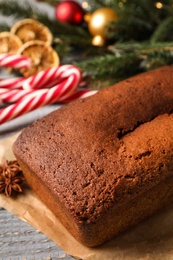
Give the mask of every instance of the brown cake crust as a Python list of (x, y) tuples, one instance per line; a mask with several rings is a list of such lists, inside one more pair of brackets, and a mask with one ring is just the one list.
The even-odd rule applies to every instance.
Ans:
[(120, 232), (132, 226), (155, 212), (173, 199), (173, 166), (172, 162), (173, 154), (173, 67), (166, 66), (131, 78), (99, 92), (95, 95), (86, 99), (75, 101), (39, 120), (24, 130), (14, 144), (13, 151), (21, 166), (28, 182), (38, 195), (42, 199), (61, 221), (68, 230), (80, 241), (88, 246), (96, 246)]

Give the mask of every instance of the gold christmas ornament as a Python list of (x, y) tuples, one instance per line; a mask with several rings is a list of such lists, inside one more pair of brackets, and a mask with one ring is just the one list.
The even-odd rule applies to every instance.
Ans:
[(102, 36), (98, 35), (97, 35), (93, 37), (92, 41), (92, 45), (95, 46), (103, 46), (105, 42), (105, 40)]
[(106, 29), (109, 23), (118, 19), (118, 17), (115, 11), (110, 8), (101, 8), (92, 13), (88, 22), (88, 27), (89, 31), (94, 37), (92, 43), (94, 45), (99, 46), (103, 46), (105, 42), (106, 33)]
[(86, 13), (84, 16), (84, 20), (86, 23), (90, 23), (89, 22), (91, 18), (92, 13), (91, 15), (91, 13)]

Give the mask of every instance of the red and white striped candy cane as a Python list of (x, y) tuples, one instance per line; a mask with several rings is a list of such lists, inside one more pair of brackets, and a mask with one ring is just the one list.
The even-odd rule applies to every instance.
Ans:
[(31, 76), (24, 81), (23, 86), (24, 89), (38, 89), (46, 87), (47, 88), (54, 86), (58, 84), (62, 81), (63, 81), (69, 77), (73, 74), (75, 75), (79, 73), (79, 68), (75, 67), (77, 66), (69, 65), (62, 65), (62, 66), (50, 68), (46, 70), (40, 72), (36, 74)]
[(0, 99), (4, 102), (9, 103), (13, 103), (17, 102), (23, 98), (27, 95), (33, 92), (34, 92), (34, 90), (30, 90), (18, 89), (6, 89), (0, 88)]
[[(80, 70), (76, 67), (68, 65), (69, 66), (61, 66), (61, 68), (60, 69), (54, 68), (55, 69), (50, 71), (59, 72), (55, 74), (59, 77), (55, 78), (53, 82), (51, 82), (51, 87), (54, 82), (61, 82), (56, 86), (60, 89), (62, 89), (61, 94), (64, 98), (65, 98), (71, 95), (79, 85), (79, 84), (81, 80), (81, 74)], [(13, 85), (13, 88), (9, 89), (0, 88), (0, 97), (4, 102), (13, 103), (18, 101), (24, 97), (35, 90), (33, 89), (36, 85), (34, 85), (34, 87), (32, 82), (32, 88), (22, 89), (15, 89)], [(25, 81), (22, 77), (18, 83), (20, 83), (16, 86), (24, 85)], [(42, 75), (46, 76), (48, 70), (44, 71), (43, 71)], [(41, 86), (42, 87), (43, 87), (45, 80), (40, 82)], [(69, 69), (67, 68), (71, 69), (66, 73), (65, 69)], [(15, 83), (15, 79), (13, 82)], [(37, 84), (38, 84), (38, 81), (37, 80)], [(11, 82), (8, 83), (11, 84)], [(30, 77), (29, 80), (31, 79)]]
[(26, 95), (25, 98), (23, 98), (14, 104), (11, 105), (5, 108), (0, 110), (0, 124), (26, 113), (35, 109), (43, 106), (47, 104), (51, 104), (58, 101), (60, 97), (64, 96), (64, 98), (66, 98), (70, 96), (75, 90), (78, 87), (81, 80), (81, 74), (80, 70), (76, 68), (75, 73), (71, 74), (68, 79), (66, 79), (62, 82), (55, 86), (49, 89), (44, 89), (36, 90), (31, 93)]
[(16, 78), (8, 78), (0, 79), (0, 88), (9, 89), (22, 89), (23, 87), (23, 82), (26, 81), (26, 78), (22, 77), (18, 77)]
[[(34, 90), (22, 90), (14, 89), (10, 90), (4, 89), (0, 89), (0, 93), (1, 101), (8, 103), (15, 103), (26, 97), (26, 95), (30, 94), (31, 93), (35, 93), (36, 96), (41, 93)], [(83, 98), (85, 98), (89, 96), (93, 95), (98, 91), (94, 90), (80, 90), (76, 91), (67, 97), (64, 95), (60, 95), (62, 96), (58, 98), (58, 102), (70, 102), (76, 99)], [(46, 88), (44, 93), (48, 91), (47, 90)], [(42, 93), (43, 95), (43, 92)]]
[(31, 60), (27, 57), (26, 57), (16, 54), (15, 55), (11, 54), (3, 53), (5, 54), (0, 54), (0, 67), (11, 67), (16, 69), (25, 68), (29, 68), (31, 65)]
[(61, 95), (61, 91), (57, 86), (52, 88), (47, 91), (46, 89), (34, 91), (26, 96), (26, 98), (12, 105), (0, 110), (0, 124), (4, 123), (8, 121), (24, 114), (38, 108), (43, 106), (49, 104), (56, 102), (68, 102), (81, 98), (85, 98), (95, 94), (98, 91), (82, 90), (78, 91), (70, 96), (66, 98), (63, 99), (63, 95), (60, 99), (57, 98)]
[(99, 91), (96, 90), (79, 90), (77, 91), (70, 96), (66, 98), (65, 99), (62, 95), (62, 98), (59, 99), (59, 102), (70, 102), (75, 100), (78, 99), (86, 98), (95, 94)]
[(45, 105), (50, 104), (57, 102), (68, 102), (80, 98), (84, 98), (88, 96), (92, 95), (96, 93), (96, 91), (84, 90), (76, 90), (81, 84), (82, 77), (80, 69), (74, 66), (70, 65), (64, 65), (59, 67), (55, 68), (48, 69), (40, 72), (39, 73), (28, 78), (24, 78), (2, 79), (0, 81), (0, 98), (1, 102), (15, 103), (0, 110), (0, 124), (1, 124), (19, 116)]
[(63, 81), (73, 74), (79, 73), (79, 69), (77, 67), (70, 65), (62, 65), (64, 66), (49, 68), (51, 69), (44, 70), (28, 78), (20, 77), (16, 78), (4, 79), (0, 79), (0, 88), (17, 89), (34, 89), (49, 88), (56, 85), (61, 82)]

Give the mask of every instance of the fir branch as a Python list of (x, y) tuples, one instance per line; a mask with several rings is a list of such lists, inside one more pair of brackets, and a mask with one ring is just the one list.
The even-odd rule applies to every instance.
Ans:
[(160, 24), (156, 29), (151, 38), (151, 42), (156, 43), (156, 42), (171, 41), (173, 40), (173, 17), (171, 17), (173, 16), (169, 17), (163, 20)]
[(20, 4), (22, 3), (17, 1), (11, 0), (5, 1), (5, 0), (4, 1), (0, 1), (0, 13), (5, 16), (13, 16), (15, 18), (26, 18), (31, 17), (29, 18), (34, 18), (34, 14), (39, 13), (41, 12), (39, 10), (35, 5), (34, 8), (30, 4), (26, 2), (24, 4)]
[(80, 67), (89, 77), (90, 81), (91, 86), (92, 82), (96, 80), (97, 81), (103, 80), (109, 82), (111, 84), (123, 79), (129, 77), (138, 73), (142, 71), (140, 65), (142, 60), (140, 56), (134, 53), (130, 54), (128, 54), (120, 56), (111, 55), (109, 54), (102, 56), (95, 57), (82, 62), (76, 63), (76, 65)]
[(95, 10), (98, 8), (107, 7), (113, 8), (114, 4), (114, 2), (121, 2), (119, 1), (118, 1), (114, 0), (116, 1), (108, 0), (93, 0), (95, 1), (90, 1), (90, 3)]
[(134, 52), (142, 54), (144, 54), (163, 51), (172, 50), (173, 46), (173, 42), (161, 42), (153, 43), (150, 41), (146, 41), (142, 42), (118, 42), (113, 45), (108, 46), (108, 50), (115, 55), (118, 53), (122, 54), (123, 53), (130, 53)]
[(44, 2), (50, 5), (55, 6), (59, 3), (57, 2), (61, 2), (57, 0), (34, 0), (37, 2)]
[(145, 62), (145, 66), (147, 70), (155, 69), (156, 68), (166, 65), (172, 65), (173, 63), (173, 47), (172, 50), (165, 50), (157, 51), (150, 53), (148, 53), (147, 58)]
[[(118, 8), (116, 9), (119, 18), (116, 22), (112, 23), (109, 27), (108, 34), (108, 38), (112, 39), (115, 41), (128, 41), (132, 40), (137, 41), (145, 41), (150, 39), (157, 28), (163, 21), (165, 19), (173, 17), (173, 10), (172, 5), (173, 1), (171, 0), (164, 1), (163, 8), (159, 9), (156, 6), (156, 1), (150, 0), (139, 0), (141, 1), (135, 0), (128, 0), (123, 6), (122, 8)], [(162, 31), (165, 38), (167, 37), (168, 40), (171, 41), (170, 34), (171, 28), (170, 24), (170, 29), (166, 29), (166, 23)], [(163, 36), (161, 40), (162, 42), (163, 40)], [(157, 39), (155, 42), (159, 40)]]
[(152, 34), (153, 29), (149, 21), (145, 21), (140, 18), (136, 17), (132, 16), (134, 17), (129, 17), (129, 19), (126, 19), (123, 17), (116, 21), (111, 23), (108, 27), (108, 30), (106, 34), (107, 38), (113, 40), (114, 42), (119, 41), (124, 41), (122, 42), (131, 41), (146, 41)]
[(110, 55), (99, 56), (79, 63), (75, 63), (89, 76), (90, 87), (94, 89), (100, 89), (117, 82), (139, 73), (145, 71), (160, 67), (165, 65), (169, 65), (173, 64), (173, 43), (167, 43), (169, 44), (162, 43), (158, 43), (152, 46), (150, 42), (139, 43), (120, 43), (114, 46), (109, 46), (109, 50), (114, 54)]

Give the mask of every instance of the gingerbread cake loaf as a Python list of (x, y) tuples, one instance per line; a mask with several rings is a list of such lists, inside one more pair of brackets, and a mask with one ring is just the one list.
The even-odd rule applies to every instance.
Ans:
[(38, 120), (28, 127), (24, 129), (13, 145), (13, 151), (19, 163), (30, 186), (73, 236), (82, 243), (89, 247), (97, 246), (155, 213), (173, 200), (173, 67), (166, 66), (161, 68), (132, 77), (103, 90), (88, 98), (74, 101)]

